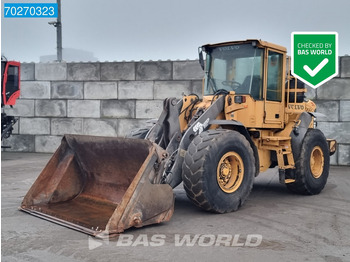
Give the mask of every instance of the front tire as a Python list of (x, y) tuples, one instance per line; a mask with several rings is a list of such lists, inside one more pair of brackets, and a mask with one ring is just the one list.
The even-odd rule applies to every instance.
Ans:
[(309, 129), (306, 134), (303, 141), (299, 158), (296, 162), (295, 177), (296, 181), (294, 183), (286, 184), (288, 189), (296, 193), (310, 195), (318, 194), (322, 191), (326, 184), (328, 177), (329, 173), (330, 161), (330, 157), (328, 145), (327, 141), (325, 137), (321, 131), (317, 129)]
[(195, 137), (188, 148), (183, 165), (183, 181), (185, 190), (189, 199), (195, 204), (205, 210), (218, 213), (223, 213), (235, 211), (242, 205), (248, 197), (251, 191), (255, 174), (255, 160), (253, 151), (247, 139), (238, 132), (229, 130), (208, 130)]

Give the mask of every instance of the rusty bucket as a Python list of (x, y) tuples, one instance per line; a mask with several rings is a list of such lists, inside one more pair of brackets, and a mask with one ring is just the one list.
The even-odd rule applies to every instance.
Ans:
[(22, 202), (20, 209), (31, 214), (83, 232), (91, 235), (106, 236), (120, 233), (131, 227), (138, 227), (170, 220), (174, 209), (174, 195), (171, 187), (166, 184), (156, 184), (157, 169), (156, 169), (165, 151), (148, 140), (73, 135), (64, 135), (61, 144), (28, 192)]

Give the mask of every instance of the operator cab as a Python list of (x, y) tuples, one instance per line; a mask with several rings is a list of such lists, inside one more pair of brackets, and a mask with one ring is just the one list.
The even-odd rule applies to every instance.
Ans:
[(1, 65), (1, 106), (9, 105), (11, 106), (15, 105), (17, 99), (19, 98), (20, 94), (20, 63), (15, 61), (8, 61), (2, 58)]
[[(203, 56), (202, 51), (206, 52), (206, 64), (205, 68), (206, 74), (204, 88), (204, 96), (212, 95), (220, 90), (235, 91), (236, 94), (249, 95), (255, 100), (262, 100), (266, 97), (267, 100), (274, 101), (282, 101), (282, 90), (281, 90), (283, 78), (283, 53), (286, 50), (276, 50), (272, 50), (269, 43), (256, 40), (231, 42), (214, 45), (205, 45), (200, 48), (200, 61)], [(267, 88), (265, 95), (264, 88), (265, 77)], [(274, 49), (278, 49), (280, 46), (273, 45)], [(201, 62), (204, 68), (204, 61)], [(267, 65), (263, 65), (265, 60)], [(266, 61), (264, 58), (266, 54)]]
[[(199, 48), (199, 60), (202, 67), (205, 71), (205, 79), (203, 89), (204, 96), (211, 97), (216, 95), (230, 92), (230, 96), (235, 96), (230, 100), (235, 101), (236, 107), (229, 109), (235, 111), (233, 119), (242, 122), (245, 126), (255, 128), (283, 128), (284, 124), (285, 100), (286, 61), (286, 48), (278, 45), (255, 39), (255, 40), (238, 41), (221, 43), (209, 45), (205, 45)], [(204, 63), (203, 52), (206, 54), (206, 62)], [(230, 119), (231, 115), (226, 116)], [(230, 102), (226, 105), (230, 106)]]

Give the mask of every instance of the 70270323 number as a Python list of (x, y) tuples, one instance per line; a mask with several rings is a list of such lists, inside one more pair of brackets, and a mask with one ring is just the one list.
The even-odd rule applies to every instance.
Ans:
[(42, 17), (43, 18), (53, 18), (57, 17), (57, 3), (4, 3), (4, 17), (7, 18), (34, 18), (34, 17), (38, 18)]

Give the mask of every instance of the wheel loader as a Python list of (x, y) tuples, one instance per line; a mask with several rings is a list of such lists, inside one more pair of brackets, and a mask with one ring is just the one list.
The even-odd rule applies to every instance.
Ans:
[(126, 138), (65, 135), (60, 146), (24, 198), (20, 209), (29, 213), (94, 236), (106, 237), (118, 234), (131, 227), (138, 227), (170, 220), (174, 210), (174, 195), (172, 190), (182, 182), (188, 197), (195, 205), (210, 212), (221, 213), (236, 211), (248, 198), (256, 176), (270, 168), (278, 166), (279, 180), (290, 190), (298, 194), (312, 195), (320, 193), (326, 183), (329, 174), (330, 156), (336, 151), (336, 141), (325, 137), (321, 131), (315, 128), (316, 106), (311, 100), (304, 99), (306, 90), (302, 82), (291, 76), (286, 48), (260, 40), (247, 40), (205, 45), (199, 48), (199, 62), (205, 72), (202, 98), (195, 94), (185, 95), (182, 99), (170, 98), (164, 100), (163, 111), (158, 119), (139, 129), (131, 132)]

